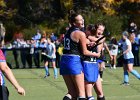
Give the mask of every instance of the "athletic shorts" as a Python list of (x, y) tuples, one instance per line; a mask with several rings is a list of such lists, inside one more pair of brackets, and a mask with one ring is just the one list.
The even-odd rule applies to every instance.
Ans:
[(7, 87), (3, 85), (4, 86), (0, 86), (0, 100), (10, 100), (8, 99), (9, 95), (9, 92)]
[(124, 64), (134, 64), (134, 58), (129, 58), (131, 59), (124, 59)]
[(56, 60), (56, 58), (46, 58), (45, 61), (46, 63), (46, 61), (51, 62), (55, 62)]
[(102, 60), (98, 59), (97, 62), (100, 63), (105, 62)]
[(97, 62), (100, 63), (105, 62), (103, 61), (104, 59), (105, 61), (106, 57), (101, 58), (103, 59), (102, 61), (101, 59), (97, 59)]
[(83, 65), (84, 73), (85, 81), (90, 82), (96, 82), (98, 78), (99, 73), (98, 64), (99, 63), (95, 62), (83, 61)]
[(66, 55), (62, 55), (60, 63), (60, 75), (73, 75), (82, 74), (80, 73), (84, 70), (83, 69), (80, 56), (76, 55), (68, 55), (64, 54)]

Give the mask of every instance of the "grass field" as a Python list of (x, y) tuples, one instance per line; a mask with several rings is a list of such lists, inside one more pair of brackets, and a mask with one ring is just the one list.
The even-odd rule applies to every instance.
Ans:
[[(17, 94), (15, 90), (11, 85), (10, 83), (6, 81), (6, 85), (8, 86), (10, 93), (10, 99), (8, 100), (62, 100), (62, 98), (65, 94), (67, 91), (66, 87), (62, 78), (59, 74), (58, 79), (54, 79), (53, 76), (53, 70), (50, 68), (51, 77), (45, 78), (44, 77), (45, 72), (43, 68), (39, 68), (41, 69), (12, 69), (13, 72), (17, 79), (24, 88), (25, 88), (26, 92), (26, 96), (21, 96)], [(106, 100), (140, 100), (140, 81), (130, 74), (130, 84), (131, 85), (127, 86), (120, 85), (122, 81), (123, 77), (123, 71), (121, 67), (120, 67), (115, 70), (116, 69), (111, 69), (107, 68), (104, 72), (104, 76), (103, 79), (104, 79), (103, 83), (103, 87), (104, 93), (106, 97)], [(140, 67), (136, 67), (134, 68), (140, 72)], [(94, 91), (93, 94), (96, 98), (96, 95)]]
[[(62, 78), (59, 74), (58, 79), (54, 79), (53, 76), (53, 71), (51, 67), (50, 70), (51, 76), (47, 78), (44, 79), (44, 76), (45, 72), (43, 68), (37, 69), (36, 69), (33, 64), (33, 69), (12, 69), (13, 72), (20, 84), (25, 88), (26, 92), (26, 96), (22, 96), (18, 95), (16, 91), (12, 85), (6, 80), (6, 84), (10, 92), (10, 96), (9, 100), (62, 100), (63, 96), (67, 93), (67, 90), (64, 82)], [(140, 81), (130, 74), (130, 85), (128, 86), (119, 85), (122, 83), (123, 77), (123, 71), (122, 67), (120, 67), (116, 69), (117, 70), (107, 68), (104, 72), (104, 74), (103, 79), (104, 79), (103, 83), (103, 87), (104, 93), (106, 97), (106, 100), (140, 100)], [(15, 68), (15, 64), (13, 56), (12, 51), (8, 51), (7, 54), (8, 55), (7, 60), (12, 66), (12, 68)], [(20, 55), (19, 58), (20, 68), (22, 68), (22, 65)], [(135, 68), (140, 74), (140, 65), (139, 67), (135, 67)], [(96, 94), (94, 91), (93, 94), (96, 98)], [(43, 66), (43, 63), (41, 63), (41, 66)]]

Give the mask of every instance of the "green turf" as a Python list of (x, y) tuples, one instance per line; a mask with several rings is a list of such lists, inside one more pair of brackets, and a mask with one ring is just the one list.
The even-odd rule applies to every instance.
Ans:
[[(59, 74), (58, 79), (54, 79), (53, 75), (53, 71), (54, 70), (50, 69), (51, 76), (47, 78), (43, 78), (45, 73), (44, 69), (14, 69), (12, 70), (17, 79), (24, 88), (25, 88), (26, 92), (26, 96), (22, 96), (18, 95), (13, 87), (6, 80), (6, 85), (8, 86), (10, 93), (10, 99), (8, 100), (62, 100), (62, 98), (65, 94), (67, 91), (66, 87), (62, 78)], [(107, 68), (104, 72), (104, 74), (103, 79), (104, 79), (103, 83), (103, 87), (104, 93), (106, 97), (106, 100), (140, 100), (140, 81), (130, 74), (130, 85), (128, 86), (124, 86), (120, 85), (122, 81), (123, 77), (123, 71), (121, 67), (116, 69), (111, 69)], [(140, 67), (135, 67), (135, 69), (137, 69), (140, 73)], [(96, 98), (96, 96), (93, 90), (93, 94)]]

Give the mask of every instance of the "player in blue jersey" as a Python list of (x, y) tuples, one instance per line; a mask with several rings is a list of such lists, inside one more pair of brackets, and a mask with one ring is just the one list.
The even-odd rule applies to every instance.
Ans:
[[(47, 38), (46, 51), (45, 49), (46, 53), (44, 61), (45, 65), (45, 70), (46, 74), (45, 77), (48, 77), (49, 75), (49, 71), (48, 67), (49, 61), (51, 63), (54, 71), (54, 78), (57, 79), (58, 75), (57, 74), (56, 61), (56, 48), (54, 42), (55, 41), (53, 41), (49, 38)], [(42, 54), (43, 54), (43, 53), (42, 52)]]
[[(95, 25), (90, 25), (88, 29), (88, 31), (91, 35), (88, 36), (88, 39), (93, 42), (97, 41), (97, 40), (103, 36), (102, 34), (103, 34), (105, 28), (104, 24), (100, 23), (96, 23)], [(105, 97), (103, 92), (102, 85), (100, 77), (100, 75), (98, 75), (98, 78), (96, 82), (95, 83), (94, 88), (97, 95), (97, 100), (105, 100)], [(101, 51), (103, 47), (103, 43), (105, 39), (103, 39), (99, 41), (100, 46), (99, 44), (97, 47), (97, 52), (101, 52)], [(90, 82), (88, 85), (87, 83), (87, 87), (89, 88), (85, 88), (88, 90), (86, 90), (91, 96), (92, 92), (93, 84), (92, 86)], [(99, 65), (98, 66), (99, 68)]]
[[(86, 100), (85, 91), (84, 80), (83, 67), (81, 61), (81, 59), (82, 55), (93, 56), (100, 56), (100, 53), (93, 53), (88, 50), (87, 49), (86, 43), (85, 40), (87, 39), (85, 33), (80, 30), (82, 28), (83, 28), (84, 23), (84, 19), (83, 18), (80, 14), (74, 14), (76, 13), (72, 14), (71, 14), (69, 18), (69, 23), (70, 21), (71, 26), (65, 35), (64, 40), (64, 49), (60, 64), (60, 74), (62, 75), (68, 90), (68, 91), (67, 95), (62, 99), (64, 100)], [(77, 98), (78, 96), (78, 99)]]
[(140, 80), (140, 75), (137, 71), (133, 69), (134, 59), (134, 57), (132, 51), (132, 46), (130, 40), (128, 39), (129, 35), (127, 31), (124, 31), (122, 34), (123, 43), (122, 41), (123, 48), (122, 46), (123, 51), (124, 63), (123, 69), (124, 71), (124, 80), (123, 84), (125, 85), (129, 85), (129, 76), (128, 72), (129, 72), (133, 75)]
[[(99, 72), (97, 58), (99, 58), (95, 56), (95, 57), (88, 56), (84, 56), (82, 60), (84, 73), (85, 83), (85, 88), (87, 100), (94, 100), (94, 96), (93, 98), (92, 93), (93, 86), (97, 80), (99, 75)], [(92, 52), (96, 52), (97, 54), (97, 47), (96, 47), (93, 49), (91, 45), (89, 44), (91, 44), (89, 40), (87, 38), (87, 42), (88, 50), (90, 50)]]
[(6, 62), (6, 60), (4, 56), (2, 51), (0, 49), (0, 92), (1, 90), (0, 95), (0, 100), (8, 100), (9, 93), (7, 87), (5, 87), (5, 81), (4, 83), (3, 73), (4, 75), (11, 83), (15, 88), (19, 94), (24, 95), (25, 95), (25, 91), (19, 84), (15, 78), (12, 72), (8, 66)]

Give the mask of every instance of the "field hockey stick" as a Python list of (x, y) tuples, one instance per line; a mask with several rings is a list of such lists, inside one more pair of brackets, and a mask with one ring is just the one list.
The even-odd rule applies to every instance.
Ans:
[(100, 38), (96, 41), (95, 42), (96, 44), (92, 47), (94, 48), (101, 44), (103, 42), (99, 43), (102, 39), (103, 39), (110, 35), (110, 32), (105, 32), (105, 34)]
[(46, 56), (46, 57), (51, 59), (52, 57), (48, 55), (44, 52), (40, 53), (45, 56)]
[(117, 59), (124, 55), (125, 54), (119, 54), (118, 56), (117, 54)]
[[(100, 58), (96, 58), (103, 61), (106, 63), (109, 63), (109, 61), (99, 57)], [(119, 58), (124, 55), (122, 54), (121, 54), (116, 58)]]

